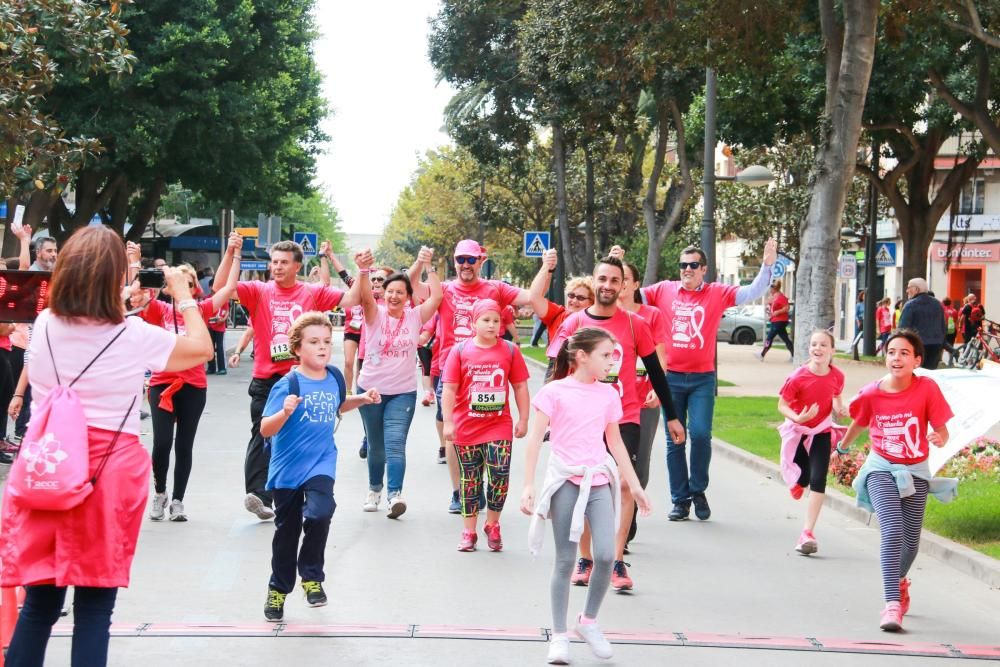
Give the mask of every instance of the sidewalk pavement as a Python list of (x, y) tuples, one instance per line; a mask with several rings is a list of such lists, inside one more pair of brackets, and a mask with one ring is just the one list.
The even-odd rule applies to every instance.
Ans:
[[(288, 597), (285, 627), (267, 626), (262, 617), (274, 525), (259, 521), (243, 509), (243, 457), (249, 433), (248, 402), (249, 358), (242, 365), (223, 377), (209, 375), (209, 398), (196, 443), (194, 469), (185, 501), (188, 523), (144, 522), (129, 589), (121, 591), (114, 618), (117, 635), (111, 642), (112, 665), (257, 665), (284, 662), (366, 665), (544, 664), (546, 645), (540, 641), (416, 638), (432, 625), (471, 626), (477, 630), (443, 629), (445, 636), (505, 637), (511, 631), (540, 639), (542, 628), (551, 627), (547, 587), (554, 554), (549, 540), (536, 560), (527, 551), (528, 518), (517, 511), (523, 477), (523, 440), (515, 444), (510, 498), (503, 519), (505, 552), (459, 553), (460, 519), (445, 512), (451, 489), (446, 467), (437, 463), (432, 409), (417, 405), (408, 445), (407, 512), (398, 522), (360, 509), (367, 485), (367, 465), (356, 454), (363, 433), (358, 415), (348, 414), (336, 436), (340, 452), (336, 493), (338, 503), (327, 551), (328, 607), (308, 609), (299, 591)], [(886, 635), (877, 628), (882, 605), (877, 532), (835, 512), (825, 512), (819, 523), (820, 553), (807, 559), (793, 552), (805, 505), (791, 500), (781, 486), (721, 456), (712, 463), (712, 520), (669, 523), (663, 436), (657, 438), (649, 485), (655, 513), (642, 521), (629, 560), (636, 586), (633, 594), (608, 593), (600, 617), (605, 630), (686, 638), (687, 646), (617, 644), (614, 664), (793, 665), (807, 658), (814, 665), (928, 665), (933, 658), (825, 653), (818, 646), (849, 651), (880, 648), (958, 655), (942, 645), (995, 647), (1000, 633), (1000, 592), (926, 555), (919, 556), (912, 572), (913, 607), (903, 635)], [(753, 637), (785, 637), (786, 651), (724, 647), (736, 643), (754, 643)], [(69, 639), (58, 635), (50, 642), (48, 665), (68, 665)], [(376, 636), (322, 638), (290, 635), (333, 632), (341, 625), (374, 624), (352, 632)], [(582, 645), (573, 645), (574, 664), (599, 664)], [(569, 613), (580, 610), (587, 590), (573, 588)], [(877, 644), (840, 644), (823, 639), (830, 637)], [(539, 389), (542, 373), (533, 369), (532, 391)], [(63, 619), (59, 630), (64, 635), (71, 620)], [(392, 625), (404, 629), (394, 639)]]

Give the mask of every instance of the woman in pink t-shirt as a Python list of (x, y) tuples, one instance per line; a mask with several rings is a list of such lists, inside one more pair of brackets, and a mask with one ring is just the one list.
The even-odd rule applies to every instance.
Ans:
[[(524, 437), (527, 429), (529, 395), (527, 387), (529, 373), (519, 348), (499, 338), (502, 327), (502, 315), (500, 305), (492, 299), (480, 299), (473, 307), (470, 319), (474, 337), (455, 344), (444, 363), (441, 380), (443, 384), (442, 403), (444, 438), (454, 443), (456, 457), (460, 467), (460, 504), (464, 527), (457, 550), (465, 552), (476, 551), (477, 527), (485, 472), (487, 517), (484, 530), (491, 551), (503, 550), (499, 521), (507, 497), (513, 437)], [(518, 423), (513, 425), (509, 407), (509, 390), (512, 386), (518, 409)]]
[(928, 376), (913, 374), (923, 361), (924, 348), (916, 331), (901, 329), (890, 335), (886, 347), (886, 363), (889, 373), (878, 381), (863, 388), (849, 405), (853, 420), (837, 453), (843, 453), (867, 427), (872, 449), (853, 483), (857, 496), (857, 504), (878, 517), (881, 535), (880, 559), (886, 605), (880, 617), (881, 630), (896, 632), (902, 630), (902, 619), (910, 606), (909, 581), (906, 576), (917, 554), (928, 493), (945, 503), (955, 498), (957, 481), (933, 477), (928, 466), (929, 446), (944, 447), (949, 437), (947, 425), (953, 414), (938, 385)]
[[(6, 657), (10, 664), (42, 664), (52, 625), (59, 619), (68, 586), (74, 586), (72, 666), (103, 666), (107, 661), (110, 620), (119, 586), (127, 586), (148, 490), (151, 459), (139, 440), (139, 408), (145, 370), (178, 372), (206, 362), (214, 355), (210, 336), (184, 277), (177, 270), (165, 269), (165, 277), (178, 302), (189, 336), (179, 336), (136, 318), (126, 318), (121, 289), (128, 269), (124, 243), (109, 227), (93, 226), (79, 229), (61, 249), (53, 273), (49, 305), (37, 318), (30, 347), (28, 372), (36, 409), (57, 386), (73, 382), (87, 425), (90, 473), (93, 477), (103, 465), (91, 492), (81, 503), (65, 511), (39, 511), (21, 507), (8, 491), (3, 500), (0, 533), (1, 586), (25, 586), (27, 593)], [(22, 457), (42, 457), (46, 450), (25, 437)]]
[[(553, 632), (547, 660), (554, 664), (569, 664), (569, 639), (566, 628), (571, 575), (585, 521), (590, 530), (594, 563), (583, 612), (577, 618), (575, 631), (599, 658), (612, 658), (612, 647), (603, 636), (595, 619), (609, 587), (616, 553), (616, 531), (621, 513), (621, 482), (628, 486), (642, 516), (649, 516), (651, 505), (638, 479), (619, 430), (622, 408), (617, 389), (601, 381), (611, 372), (616, 340), (606, 329), (582, 327), (564, 341), (558, 355), (553, 379), (534, 396), (535, 417), (527, 444), (525, 482), (521, 500), (521, 512), (533, 516), (529, 540), (532, 553), (537, 555), (543, 540), (541, 520), (551, 518), (556, 551), (556, 561), (550, 586)], [(550, 428), (550, 453), (542, 490), (536, 498), (534, 484), (537, 462), (545, 431)]]
[(404, 513), (407, 507), (402, 495), (406, 464), (405, 447), (415, 407), (417, 386), (415, 364), (420, 328), (435, 314), (442, 297), (441, 287), (429, 251), (423, 268), (428, 272), (429, 298), (416, 308), (408, 308), (414, 292), (407, 274), (394, 273), (386, 277), (382, 287), (383, 305), (377, 304), (370, 281), (372, 268), (359, 264), (359, 279), (365, 319), (364, 334), (364, 357), (358, 377), (358, 391), (363, 393), (367, 389), (377, 389), (382, 402), (363, 406), (359, 410), (365, 427), (368, 449), (367, 456), (369, 487), (363, 506), (365, 512), (377, 511), (383, 486), (383, 480), (387, 478), (388, 517), (395, 519)]

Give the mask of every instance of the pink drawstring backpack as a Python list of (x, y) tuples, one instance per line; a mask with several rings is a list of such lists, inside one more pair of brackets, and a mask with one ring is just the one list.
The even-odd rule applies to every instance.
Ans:
[(64, 511), (77, 506), (91, 494), (98, 478), (115, 446), (136, 399), (132, 403), (93, 476), (89, 476), (90, 464), (88, 431), (85, 417), (79, 398), (73, 386), (94, 363), (125, 331), (124, 326), (67, 387), (63, 386), (59, 377), (47, 330), (45, 334), (58, 386), (54, 387), (36, 407), (24, 438), (19, 454), (12, 467), (7, 482), (7, 492), (16, 504), (26, 509)]

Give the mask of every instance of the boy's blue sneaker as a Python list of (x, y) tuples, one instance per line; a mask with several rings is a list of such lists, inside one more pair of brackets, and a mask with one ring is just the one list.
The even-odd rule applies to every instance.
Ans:
[(359, 450), (359, 457), (366, 460), (368, 452), (368, 444), (366, 435), (364, 437), (361, 446)]
[(457, 490), (452, 492), (451, 501), (449, 507), (448, 512), (452, 514), (461, 514), (461, 504), (459, 498), (459, 493)]

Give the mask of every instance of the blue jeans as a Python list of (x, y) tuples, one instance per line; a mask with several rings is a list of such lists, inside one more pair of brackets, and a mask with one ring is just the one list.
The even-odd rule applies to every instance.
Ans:
[[(709, 481), (708, 471), (711, 458), (711, 436), (715, 397), (715, 372), (689, 373), (668, 372), (667, 377), (675, 409), (681, 422), (686, 428), (691, 450), (689, 471), (684, 443), (678, 444), (673, 443), (667, 431), (666, 461), (672, 502), (677, 503), (690, 502), (692, 495), (706, 492)], [(667, 417), (664, 412), (664, 425), (666, 430)]]
[[(324, 558), (332, 516), (337, 508), (333, 493), (334, 479), (325, 475), (317, 475), (307, 480), (297, 489), (276, 488), (272, 490), (275, 507), (275, 529), (272, 541), (272, 572), (269, 587), (287, 594), (294, 589), (297, 568), (302, 581), (325, 581)], [(299, 547), (300, 535), (302, 539)]]
[[(6, 657), (6, 664), (10, 667), (42, 667), (52, 627), (59, 618), (65, 600), (67, 588), (50, 585), (31, 585), (26, 587), (25, 603), (18, 618)], [(74, 620), (70, 664), (74, 667), (102, 667), (107, 664), (110, 621), (114, 609), (118, 588), (75, 587), (73, 610)]]
[[(405, 474), (405, 447), (409, 429), (413, 418), (416, 399), (416, 391), (393, 395), (381, 395), (381, 403), (361, 406), (359, 410), (366, 430), (369, 448), (367, 459), (369, 475), (369, 488), (373, 491), (382, 491), (384, 475), (388, 477), (388, 495), (391, 496), (401, 491)], [(358, 393), (366, 391), (359, 386)]]

